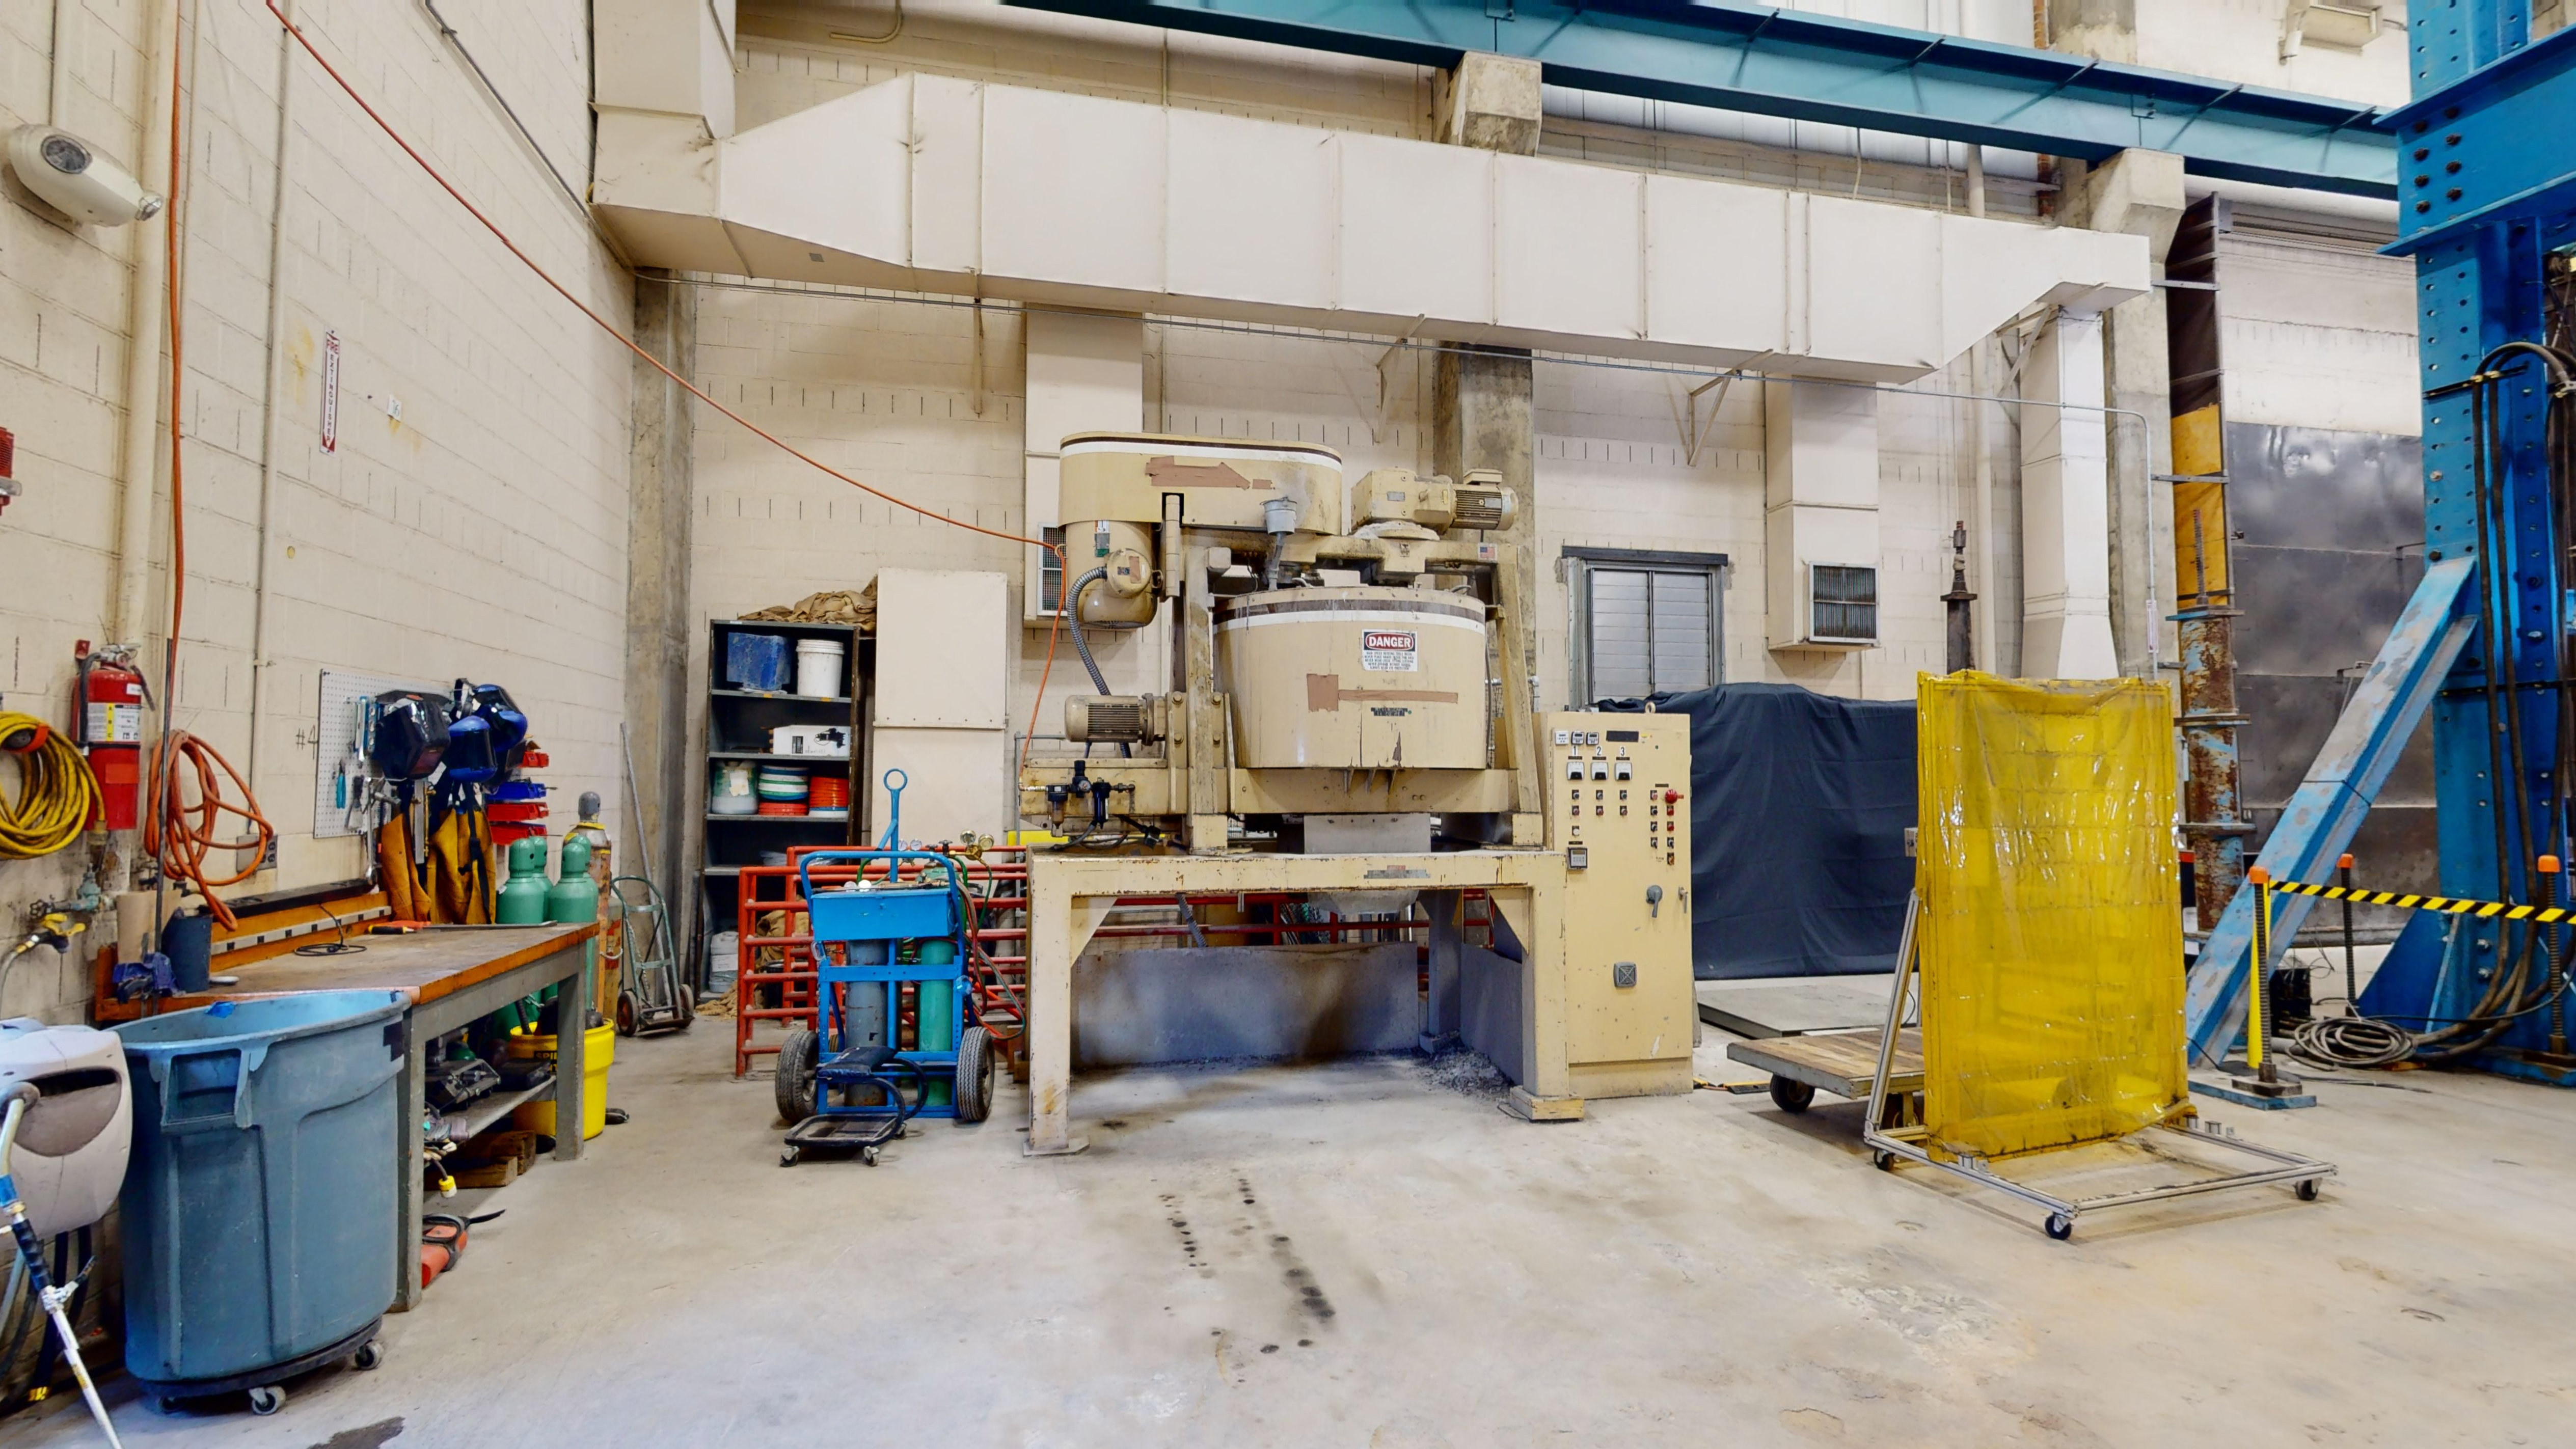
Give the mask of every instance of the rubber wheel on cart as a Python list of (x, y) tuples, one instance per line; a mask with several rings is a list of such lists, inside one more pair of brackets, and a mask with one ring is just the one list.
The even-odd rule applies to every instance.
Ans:
[(2295, 1195), (2299, 1201), (2316, 1201), (2320, 1193), (2320, 1181), (2312, 1178), (2299, 1181), (2295, 1188)]
[(1806, 1112), (1814, 1099), (1815, 1089), (1813, 1085), (1775, 1074), (1769, 1081), (1769, 1093), (1776, 1106), (1785, 1112), (1794, 1114)]
[(694, 988), (682, 984), (677, 990), (677, 1005), (678, 1016), (671, 1029), (685, 1032), (692, 1026), (697, 1016), (697, 996)]
[(2062, 1214), (2051, 1214), (2046, 1221), (2045, 1230), (2048, 1236), (2054, 1240), (2065, 1241), (2071, 1238), (2074, 1230), (2074, 1223), (2072, 1219)]
[(362, 1371), (373, 1371), (384, 1363), (385, 1351), (380, 1341), (371, 1340), (358, 1348), (350, 1361), (353, 1368)]
[(815, 1114), (816, 1103), (815, 1081), (819, 1066), (820, 1036), (812, 1029), (800, 1027), (791, 1030), (779, 1052), (773, 1081), (775, 1101), (779, 1117), (792, 1128)]
[(1897, 1161), (1896, 1154), (1882, 1149), (1873, 1151), (1871, 1155), (1872, 1165), (1879, 1170), (1887, 1172), (1895, 1172)]
[(631, 1038), (637, 1034), (637, 1003), (632, 990), (621, 989), (615, 1003), (614, 1012), (616, 1035)]
[(266, 1385), (251, 1388), (248, 1392), (249, 1405), (254, 1415), (267, 1416), (277, 1413), (284, 1407), (287, 1397), (285, 1390), (280, 1386)]
[(955, 1119), (960, 1125), (983, 1122), (988, 1117), (991, 1105), (996, 1065), (989, 1033), (979, 1025), (967, 1027), (960, 1037), (956, 1057), (953, 1092)]

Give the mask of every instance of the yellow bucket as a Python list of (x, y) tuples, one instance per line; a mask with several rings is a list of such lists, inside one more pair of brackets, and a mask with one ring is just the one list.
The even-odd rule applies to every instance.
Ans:
[[(585, 1067), (583, 1123), (583, 1139), (595, 1138), (605, 1130), (608, 1105), (608, 1075), (614, 1053), (615, 1033), (613, 1026), (603, 1025), (586, 1031), (584, 1046)], [(551, 1035), (520, 1034), (507, 1039), (506, 1056), (512, 1061), (541, 1060), (552, 1062), (557, 1056), (557, 1039)], [(555, 1134), (556, 1108), (552, 1099), (527, 1103), (512, 1111), (513, 1126), (551, 1136)]]

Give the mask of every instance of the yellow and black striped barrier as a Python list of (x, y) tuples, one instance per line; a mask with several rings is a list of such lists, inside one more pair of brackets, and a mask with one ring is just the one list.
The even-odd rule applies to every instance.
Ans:
[(2355, 902), (2361, 904), (2428, 910), (2440, 913), (2519, 922), (2530, 921), (2547, 924), (2576, 920), (2576, 907), (2532, 905), (2362, 889), (2285, 881), (2271, 881), (2272, 892)]

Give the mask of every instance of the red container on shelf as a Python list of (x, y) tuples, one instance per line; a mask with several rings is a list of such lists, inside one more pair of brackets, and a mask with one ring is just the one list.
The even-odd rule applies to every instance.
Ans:
[(764, 816), (780, 816), (793, 817), (802, 816), (807, 813), (807, 803), (800, 801), (760, 801), (757, 807), (756, 814)]
[(809, 806), (817, 808), (843, 808), (849, 804), (849, 782), (845, 777), (816, 774), (811, 778), (809, 786)]

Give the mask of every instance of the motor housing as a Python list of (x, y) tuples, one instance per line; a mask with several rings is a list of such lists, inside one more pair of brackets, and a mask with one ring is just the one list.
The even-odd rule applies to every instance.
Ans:
[(1167, 706), (1163, 696), (1074, 696), (1067, 698), (1064, 729), (1068, 740), (1085, 743), (1148, 743), (1165, 738)]

